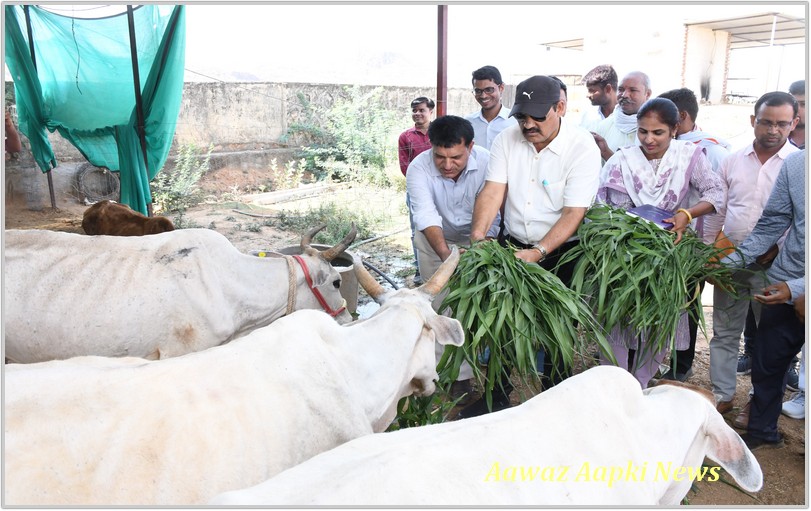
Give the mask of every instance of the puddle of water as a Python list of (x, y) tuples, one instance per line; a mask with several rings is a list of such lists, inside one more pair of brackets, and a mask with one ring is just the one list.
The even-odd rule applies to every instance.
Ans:
[[(396, 275), (407, 269), (412, 269), (412, 262), (398, 257), (393, 257), (386, 259), (385, 266), (380, 263), (367, 252), (356, 249), (355, 254), (363, 260), (377, 268), (396, 284), (398, 289), (406, 286), (405, 278)], [(375, 271), (367, 267), (370, 274), (387, 289), (392, 289), (392, 284)]]
[(372, 300), (370, 300), (363, 304), (359, 304), (355, 312), (358, 314), (358, 319), (366, 319), (373, 315), (380, 307), (380, 305)]
[[(397, 258), (393, 258), (386, 261), (387, 267), (386, 271), (380, 268), (386, 275), (389, 278), (401, 289), (407, 286), (404, 278), (396, 276), (395, 274), (410, 267), (410, 262)], [(381, 306), (375, 302), (364, 293), (359, 295), (356, 313), (359, 319), (366, 319), (373, 315)], [(376, 272), (367, 268), (372, 276), (388, 291), (394, 289), (390, 283)], [(362, 257), (368, 254), (358, 253)], [(369, 263), (377, 267), (374, 261)]]
[(393, 258), (387, 261), (389, 267), (390, 276), (395, 280), (403, 280), (396, 277), (392, 275), (406, 269), (411, 269), (413, 265), (411, 261), (400, 258)]

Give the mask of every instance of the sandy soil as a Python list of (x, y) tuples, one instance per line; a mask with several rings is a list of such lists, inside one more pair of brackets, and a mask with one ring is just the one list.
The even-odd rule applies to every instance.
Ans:
[[(805, 450), (805, 422), (800, 420), (793, 420), (782, 416), (779, 425), (786, 438), (786, 446), (781, 449), (762, 449), (754, 452), (764, 472), (764, 488), (759, 492), (749, 496), (733, 484), (698, 482), (688, 497), (690, 505), (733, 505), (737, 506), (760, 505), (806, 505)], [(213, 228), (226, 236), (243, 252), (256, 249), (277, 248), (299, 244), (301, 233), (285, 231), (261, 224), (266, 218), (275, 216), (280, 208), (298, 208), (302, 205), (289, 204), (271, 207), (262, 207), (237, 201), (232, 203), (204, 204), (189, 210), (181, 221), (190, 226)], [(358, 247), (354, 252), (393, 277), (402, 285), (412, 285), (411, 250), (405, 212), (398, 204), (403, 200), (396, 192), (364, 192), (357, 189), (350, 201), (373, 208), (379, 205), (386, 208), (386, 230), (394, 234)], [(81, 232), (81, 216), (87, 206), (79, 204), (67, 205), (56, 211), (46, 208), (41, 211), (32, 211), (13, 203), (7, 203), (5, 211), (5, 228), (37, 228)], [(688, 382), (709, 389), (709, 350), (706, 338), (700, 331), (694, 365), (694, 374)], [(730, 424), (746, 401), (750, 385), (749, 376), (738, 377), (738, 391), (735, 401), (735, 409), (725, 417)], [(705, 307), (706, 320), (711, 321), (711, 307)], [(361, 292), (361, 305), (369, 299)], [(216, 180), (216, 175), (207, 178)]]

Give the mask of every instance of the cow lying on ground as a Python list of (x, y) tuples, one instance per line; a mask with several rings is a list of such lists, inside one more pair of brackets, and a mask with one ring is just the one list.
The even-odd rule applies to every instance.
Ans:
[(329, 263), (354, 240), (355, 228), (336, 246), (322, 252), (309, 246), (311, 238), (321, 228), (313, 229), (302, 238), (302, 263), (307, 267), (314, 287), (309, 286), (301, 265), (289, 257), (261, 258), (241, 253), (222, 235), (209, 229), (185, 229), (145, 237), (91, 236), (39, 230), (5, 230), (4, 276), (5, 280), (5, 356), (10, 362), (27, 363), (89, 355), (121, 357), (132, 356), (154, 359), (171, 357), (216, 346), (247, 333), (299, 308), (325, 309), (312, 289), (317, 289), (330, 311), (343, 324), (352, 320), (339, 291), (341, 276)]
[(161, 216), (148, 217), (138, 212), (133, 210), (127, 205), (108, 200), (102, 200), (89, 207), (83, 215), (82, 227), (86, 234), (91, 235), (138, 236), (156, 234), (174, 230), (174, 226), (169, 218)]
[(763, 485), (761, 468), (738, 434), (726, 424), (711, 400), (687, 388), (665, 385), (641, 391), (638, 383), (629, 372), (613, 366), (598, 366), (571, 378), (519, 406), (480, 417), (359, 438), (313, 458), (252, 488), (224, 493), (208, 503), (218, 505), (307, 505), (388, 506), (452, 505), (461, 506), (678, 505), (698, 475), (707, 480), (719, 480), (718, 468), (701, 468), (705, 455), (728, 471), (743, 489), (756, 492)]
[(356, 263), (359, 281), (382, 305), (371, 318), (340, 327), (324, 312), (298, 311), (229, 344), (167, 360), (149, 362), (133, 358), (80, 357), (62, 361), (5, 366), (5, 505), (200, 505), (222, 491), (250, 486), (348, 440), (385, 429), (394, 418), (398, 399), (411, 394), (430, 395), (435, 389), (436, 370), (435, 343), (461, 345), (464, 337), (459, 321), (435, 314), (430, 301), (449, 278), (459, 259), (456, 250), (423, 287), (381, 294), (382, 288)]

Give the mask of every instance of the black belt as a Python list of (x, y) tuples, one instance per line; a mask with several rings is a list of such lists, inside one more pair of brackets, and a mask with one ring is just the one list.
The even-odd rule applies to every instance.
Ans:
[[(546, 255), (549, 257), (558, 253), (563, 253), (567, 251), (571, 248), (575, 246), (580, 241), (576, 239), (576, 240), (567, 241), (557, 248)], [(529, 249), (534, 247), (536, 245), (524, 243), (508, 234), (507, 234), (505, 239), (508, 242), (520, 248), (525, 249)]]

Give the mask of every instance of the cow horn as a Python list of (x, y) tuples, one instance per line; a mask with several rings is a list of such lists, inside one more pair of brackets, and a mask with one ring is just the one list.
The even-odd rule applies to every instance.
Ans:
[(305, 234), (303, 236), (301, 242), (301, 253), (303, 254), (314, 255), (318, 254), (318, 250), (311, 247), (311, 241), (315, 235), (326, 227), (326, 223), (313, 228)]
[(378, 303), (380, 297), (385, 293), (385, 289), (383, 287), (366, 269), (358, 256), (354, 263), (354, 269), (357, 280), (360, 285), (367, 293), (371, 297)]
[(448, 281), (456, 268), (460, 257), (458, 247), (454, 246), (450, 255), (441, 265), (428, 281), (417, 289), (433, 297), (438, 294)]
[(350, 231), (344, 239), (334, 246), (320, 253), (322, 257), (327, 261), (331, 261), (346, 250), (348, 247), (354, 240), (357, 234), (357, 230), (353, 221)]

